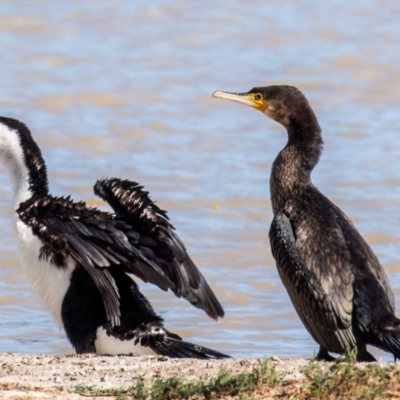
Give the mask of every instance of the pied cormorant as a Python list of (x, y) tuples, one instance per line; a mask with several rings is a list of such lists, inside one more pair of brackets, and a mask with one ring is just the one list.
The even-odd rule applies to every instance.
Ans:
[(15, 225), (20, 245), (21, 260), (31, 282), (60, 327), (64, 329), (69, 340), (77, 353), (118, 354), (130, 354), (135, 355), (158, 354), (172, 357), (213, 358), (225, 358), (225, 354), (183, 341), (179, 336), (168, 331), (164, 326), (162, 318), (156, 314), (149, 302), (140, 292), (133, 276), (154, 284), (164, 290), (170, 289), (179, 297), (183, 297), (215, 319), (224, 315), (223, 310), (208, 284), (187, 253), (183, 244), (176, 234), (164, 211), (154, 204), (137, 183), (115, 179), (104, 179), (97, 182), (94, 189), (96, 194), (108, 202), (114, 210), (113, 214), (89, 207), (83, 202), (73, 202), (70, 197), (54, 197), (49, 194), (46, 166), (40, 150), (26, 125), (15, 119), (0, 117), (0, 157), (10, 176), (14, 192), (13, 205)]

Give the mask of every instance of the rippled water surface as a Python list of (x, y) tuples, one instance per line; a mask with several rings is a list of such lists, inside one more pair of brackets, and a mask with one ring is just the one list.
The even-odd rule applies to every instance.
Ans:
[[(104, 175), (129, 178), (144, 184), (161, 207), (166, 208), (178, 232), (225, 307), (226, 317), (217, 323), (175, 296), (141, 283), (141, 287), (171, 329), (188, 338), (238, 357), (271, 355), (309, 357), (318, 349), (300, 322), (279, 279), (269, 248), (267, 233), (271, 219), (268, 182), (271, 163), (287, 139), (283, 128), (250, 108), (211, 98), (213, 90), (244, 91), (256, 86), (279, 83), (295, 84), (305, 92), (316, 112), (323, 129), (325, 150), (312, 178), (319, 188), (351, 217), (383, 263), (400, 303), (400, 142), (399, 23), (400, 3), (385, 0), (308, 2), (247, 0), (187, 2), (182, 0), (121, 2), (108, 0), (67, 1), (28, 0), (0, 3), (0, 43), (1, 51), (0, 98), (1, 114), (23, 119), (33, 131), (47, 161), (53, 195), (69, 194), (103, 208), (92, 192), (93, 182)], [(17, 245), (12, 226), (10, 184), (4, 172), (0, 174), (1, 253), (0, 260), (0, 351), (39, 353), (72, 352), (71, 347), (31, 289), (18, 262)]]

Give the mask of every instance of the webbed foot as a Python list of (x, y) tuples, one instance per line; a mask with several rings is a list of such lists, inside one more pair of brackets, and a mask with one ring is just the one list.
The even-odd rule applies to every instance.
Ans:
[(329, 354), (328, 350), (321, 346), (320, 347), (320, 348), (316, 358), (317, 361), (324, 361), (331, 362), (337, 360)]
[(375, 362), (377, 361), (376, 358), (365, 349), (358, 349), (357, 356), (357, 362)]

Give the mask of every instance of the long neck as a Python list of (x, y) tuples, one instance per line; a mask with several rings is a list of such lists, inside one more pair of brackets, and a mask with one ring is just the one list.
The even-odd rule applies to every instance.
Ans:
[(35, 197), (39, 198), (48, 195), (48, 181), (46, 165), (38, 146), (30, 134), (28, 135), (20, 134), (20, 138), (24, 159), (24, 163), (28, 172), (27, 177), (29, 191)]
[[(40, 150), (34, 141), (28, 129), (22, 124), (15, 120), (7, 121), (8, 126), (0, 125), (0, 157), (9, 175), (13, 189), (14, 194), (13, 205), (14, 209), (17, 209), (20, 203), (33, 197), (38, 198), (48, 195), (48, 184), (46, 166), (41, 154)], [(15, 122), (15, 126), (10, 124)]]
[(20, 204), (31, 198), (36, 198), (41, 197), (41, 190), (37, 188), (37, 183), (32, 181), (32, 177), (30, 172), (23, 163), (21, 163), (16, 158), (7, 160), (6, 168), (8, 171), (12, 185), (13, 191), (13, 209), (17, 210)]
[(273, 164), (270, 181), (271, 200), (274, 213), (285, 210), (290, 200), (298, 196), (307, 186), (311, 186), (311, 173), (313, 169), (318, 162), (322, 149), (323, 143), (321, 135), (321, 130), (316, 119), (306, 124), (300, 124), (292, 123), (288, 131), (289, 140), (286, 146), (278, 155)]

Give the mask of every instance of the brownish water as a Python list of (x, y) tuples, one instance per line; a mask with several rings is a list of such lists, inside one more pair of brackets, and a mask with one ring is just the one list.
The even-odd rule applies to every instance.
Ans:
[[(268, 182), (270, 166), (286, 139), (283, 129), (252, 109), (210, 98), (213, 90), (244, 91), (259, 85), (279, 83), (294, 84), (303, 89), (317, 112), (324, 133), (325, 151), (312, 179), (322, 191), (348, 213), (380, 258), (387, 271), (396, 294), (400, 296), (400, 171), (399, 167), (400, 145), (399, 23), (400, 4), (387, 1), (337, 1), (317, 2), (240, 0), (191, 2), (179, 0), (118, 2), (109, 0), (64, 1), (28, 0), (0, 4), (0, 46), (1, 50), (0, 97), (1, 114), (20, 118), (31, 127), (48, 163), (53, 194), (69, 194), (98, 206), (91, 188), (96, 179), (106, 175), (129, 178), (143, 183), (161, 207), (166, 208), (178, 232), (225, 306), (226, 318), (217, 324), (186, 303), (147, 285), (140, 285), (169, 327), (193, 341), (209, 345), (238, 357), (271, 355), (301, 357), (311, 356), (317, 347), (299, 321), (279, 279), (269, 249), (267, 234), (271, 217)], [(0, 351), (40, 353), (71, 352), (71, 348), (31, 290), (17, 260), (17, 248), (10, 216), (11, 193), (7, 176), (0, 174), (1, 255), (0, 260)]]

